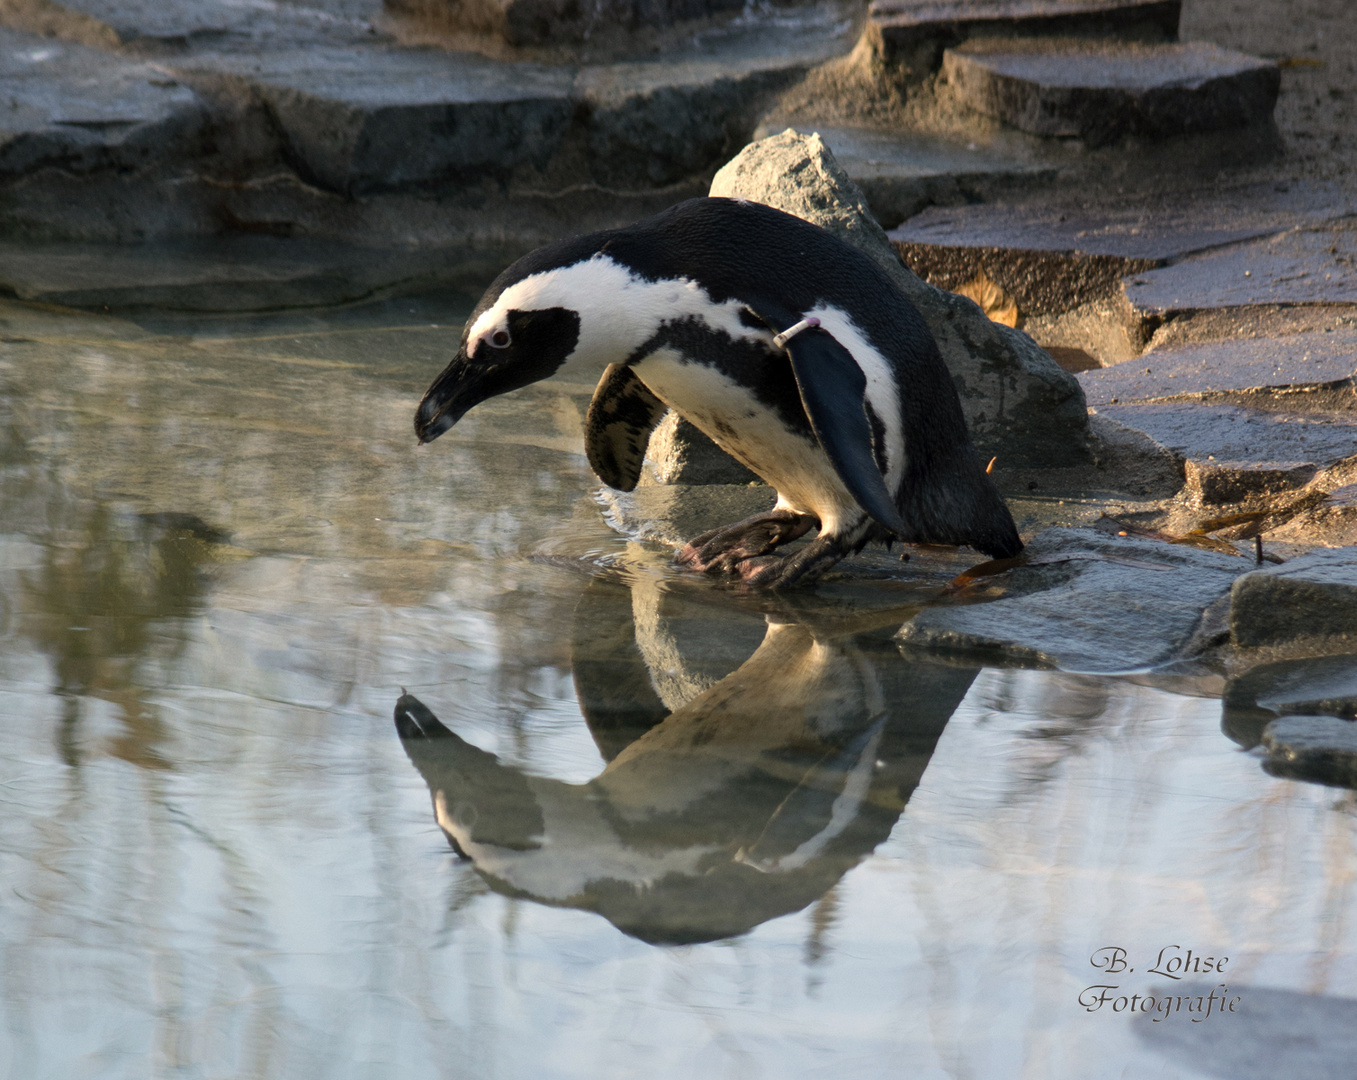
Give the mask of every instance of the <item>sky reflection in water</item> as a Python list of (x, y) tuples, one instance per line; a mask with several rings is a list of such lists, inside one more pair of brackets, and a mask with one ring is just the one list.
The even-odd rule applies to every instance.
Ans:
[[(1351, 795), (1269, 777), (1223, 734), (1213, 686), (973, 668), (898, 650), (873, 616), (747, 600), (674, 575), (659, 557), (613, 536), (600, 518), (578, 431), (590, 387), (547, 383), (484, 405), (434, 447), (413, 448), (412, 402), (456, 344), (427, 308), (152, 326), (6, 305), (0, 320), (0, 1075), (19, 1077), (350, 1077), (879, 1076), (942, 1077), (1261, 1076), (1288, 1031), (1337, 1028), (1356, 996)], [(1230, 959), (1222, 978), (1252, 1011), (1155, 1027), (1077, 1004), (1086, 986), (1168, 987), (1145, 971), (1168, 945)], [(391, 720), (403, 687), (457, 736), (401, 742)], [(1089, 965), (1095, 948), (1123, 947), (1136, 970), (1113, 978)], [(435, 813), (469, 856), (455, 856)]]

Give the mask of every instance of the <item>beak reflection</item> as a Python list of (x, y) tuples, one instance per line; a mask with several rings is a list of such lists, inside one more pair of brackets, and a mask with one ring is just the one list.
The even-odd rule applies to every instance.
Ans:
[[(917, 784), (945, 725), (970, 686), (978, 670), (904, 659), (887, 633), (838, 633), (790, 618), (733, 618), (729, 609), (660, 591), (596, 580), (580, 599), (572, 639), (572, 665), (583, 714), (607, 764), (588, 784), (572, 784), (522, 773), (463, 740), (412, 695), (402, 695), (394, 715), (406, 751), (430, 788), (436, 819), (451, 843), (501, 893), (597, 912), (631, 936), (655, 943), (691, 943), (730, 937), (813, 903), (888, 836)], [(738, 641), (744, 636), (747, 659), (714, 654), (711, 642)]]

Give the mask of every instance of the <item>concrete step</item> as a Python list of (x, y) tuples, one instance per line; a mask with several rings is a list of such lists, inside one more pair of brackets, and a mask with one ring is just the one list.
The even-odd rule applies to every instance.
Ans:
[(877, 40), (886, 62), (905, 68), (908, 78), (922, 79), (941, 67), (943, 51), (975, 37), (1080, 36), (1132, 41), (1157, 42), (1176, 40), (1181, 12), (1181, 0), (873, 0), (868, 10), (868, 32)]
[(1202, 42), (1153, 44), (1065, 39), (975, 39), (945, 53), (941, 76), (962, 103), (980, 113), (1041, 137), (1076, 137), (1091, 146), (1107, 145), (1128, 136), (1152, 140), (1261, 125), (1270, 121), (1280, 86), (1280, 71), (1272, 62)]

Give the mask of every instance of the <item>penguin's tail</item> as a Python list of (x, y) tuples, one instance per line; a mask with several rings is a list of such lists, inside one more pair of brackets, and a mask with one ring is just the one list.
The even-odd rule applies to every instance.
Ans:
[(973, 446), (967, 444), (927, 461), (911, 460), (897, 499), (901, 514), (911, 533), (900, 538), (907, 542), (968, 545), (994, 558), (1012, 558), (1024, 548), (1008, 507), (985, 471)]

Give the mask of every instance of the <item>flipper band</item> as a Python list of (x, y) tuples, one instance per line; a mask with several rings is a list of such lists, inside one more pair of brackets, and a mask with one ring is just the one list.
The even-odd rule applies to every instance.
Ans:
[(773, 341), (774, 345), (780, 348), (784, 347), (789, 340), (806, 329), (820, 326), (820, 320), (816, 317), (807, 317), (784, 331), (774, 336)]

